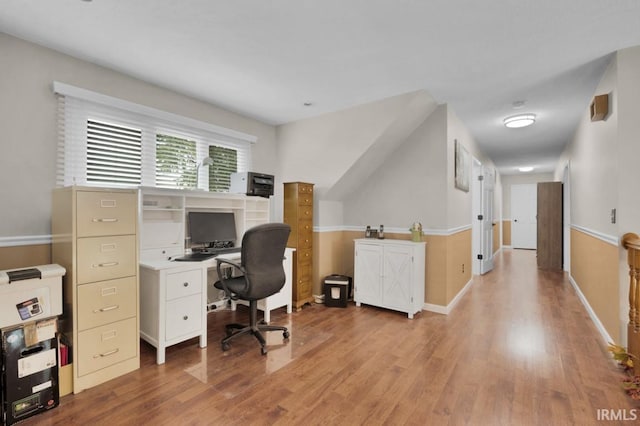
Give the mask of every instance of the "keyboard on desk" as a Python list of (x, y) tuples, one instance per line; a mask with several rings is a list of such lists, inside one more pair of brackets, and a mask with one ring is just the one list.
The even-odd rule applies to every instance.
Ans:
[(241, 247), (231, 247), (229, 248), (221, 248), (209, 249), (209, 251), (203, 252), (195, 252), (173, 259), (176, 261), (202, 261), (210, 259), (219, 255), (234, 253), (238, 253), (241, 251)]
[(227, 248), (219, 248), (211, 249), (212, 252), (216, 255), (234, 253), (240, 253), (241, 251), (241, 247), (229, 247)]
[(173, 259), (176, 261), (202, 261), (207, 260), (216, 256), (216, 254), (215, 253), (203, 252), (193, 252), (195, 253), (190, 253), (180, 257)]

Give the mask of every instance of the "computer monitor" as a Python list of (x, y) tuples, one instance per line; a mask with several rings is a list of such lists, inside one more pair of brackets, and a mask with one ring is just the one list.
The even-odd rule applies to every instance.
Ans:
[(189, 233), (192, 243), (203, 244), (208, 247), (214, 247), (218, 243), (235, 242), (236, 238), (236, 229), (234, 213), (230, 212), (188, 212)]

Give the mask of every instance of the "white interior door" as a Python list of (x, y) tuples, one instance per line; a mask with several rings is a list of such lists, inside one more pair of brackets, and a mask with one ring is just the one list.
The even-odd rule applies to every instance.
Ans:
[(537, 184), (519, 184), (511, 186), (511, 219), (512, 247), (524, 249), (537, 249)]
[(495, 176), (492, 170), (483, 167), (483, 177), (480, 182), (481, 186), (481, 209), (482, 213), (481, 226), (481, 246), (480, 273), (483, 274), (493, 269), (493, 227), (494, 211), (493, 213), (494, 198)]

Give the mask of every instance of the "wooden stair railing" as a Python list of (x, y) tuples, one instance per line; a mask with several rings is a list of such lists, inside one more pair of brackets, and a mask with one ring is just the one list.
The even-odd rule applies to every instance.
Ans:
[(627, 329), (628, 353), (634, 355), (634, 374), (640, 374), (640, 343), (640, 237), (634, 233), (625, 233), (622, 238), (622, 245), (627, 251), (627, 260), (629, 267), (630, 284), (629, 287), (629, 321)]

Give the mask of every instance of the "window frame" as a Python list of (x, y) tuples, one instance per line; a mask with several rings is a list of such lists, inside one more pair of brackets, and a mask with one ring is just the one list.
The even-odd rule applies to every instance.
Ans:
[[(237, 150), (237, 171), (243, 172), (251, 169), (252, 144), (258, 139), (251, 135), (171, 113), (57, 82), (52, 87), (58, 96), (58, 160), (56, 182), (58, 186), (78, 185), (122, 187), (156, 187), (156, 139), (159, 134), (196, 141), (196, 162), (194, 166), (199, 172), (196, 178), (196, 187), (209, 189), (209, 171), (204, 167), (196, 167), (209, 154), (209, 146), (218, 146)], [(88, 182), (87, 177), (87, 120), (95, 120), (125, 127), (139, 128), (142, 132), (141, 185), (112, 183)]]

